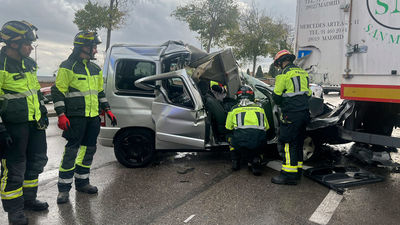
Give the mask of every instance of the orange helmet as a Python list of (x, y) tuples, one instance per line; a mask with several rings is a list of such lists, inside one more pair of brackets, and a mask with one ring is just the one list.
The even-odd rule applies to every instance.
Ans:
[(285, 61), (288, 61), (293, 62), (295, 60), (296, 56), (294, 55), (289, 51), (285, 49), (280, 51), (275, 55), (274, 60), (274, 65), (276, 66), (280, 66), (281, 63)]

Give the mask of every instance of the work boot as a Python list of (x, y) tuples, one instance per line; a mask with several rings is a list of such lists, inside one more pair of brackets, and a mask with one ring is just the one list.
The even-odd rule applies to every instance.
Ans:
[(261, 168), (259, 167), (261, 166), (255, 165), (252, 166), (252, 171), (253, 175), (257, 176), (261, 176), (262, 172)]
[(98, 191), (97, 187), (90, 184), (87, 184), (81, 187), (76, 187), (76, 189), (77, 191), (89, 194), (96, 194)]
[(47, 202), (42, 201), (35, 199), (33, 200), (28, 200), (24, 201), (24, 208), (25, 210), (42, 211), (48, 209), (49, 206)]
[(296, 176), (297, 180), (301, 180), (303, 172), (303, 169), (299, 168), (298, 167), (298, 171)]
[(240, 161), (238, 160), (232, 160), (232, 169), (233, 171), (237, 171), (240, 170)]
[(28, 224), (28, 220), (23, 211), (19, 211), (15, 212), (9, 212), (8, 215), (8, 219), (10, 224), (13, 225), (26, 225)]
[(57, 198), (57, 204), (63, 204), (68, 202), (69, 200), (69, 192), (59, 192)]
[(297, 185), (297, 179), (295, 178), (291, 178), (286, 175), (285, 175), (281, 173), (279, 176), (276, 176), (271, 179), (271, 182), (275, 184), (292, 185)]
[(260, 176), (262, 172), (261, 163), (261, 159), (259, 157), (255, 157), (253, 160), (251, 167), (251, 168), (253, 175), (258, 176)]

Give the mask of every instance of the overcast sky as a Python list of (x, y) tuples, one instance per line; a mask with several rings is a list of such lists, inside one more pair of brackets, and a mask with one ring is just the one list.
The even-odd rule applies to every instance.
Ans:
[[(76, 11), (82, 8), (87, 1), (85, 0), (0, 0), (0, 20), (1, 26), (6, 22), (10, 20), (25, 20), (35, 25), (38, 29), (39, 40), (33, 44), (37, 46), (37, 59), (39, 67), (38, 75), (44, 76), (51, 75), (58, 67), (61, 62), (66, 59), (71, 52), (73, 39), (78, 30), (77, 26), (72, 22)], [(155, 44), (161, 44), (168, 40), (181, 40), (196, 46), (200, 48), (200, 42), (196, 39), (197, 34), (189, 30), (187, 24), (181, 22), (170, 16), (171, 12), (179, 5), (185, 5), (188, 0), (139, 0), (131, 12), (126, 25), (122, 28), (112, 32), (111, 44), (120, 43)], [(268, 15), (278, 18), (283, 18), (289, 23), (294, 24), (296, 9), (296, 0), (255, 0), (256, 4)], [(105, 29), (98, 32), (103, 40), (103, 44), (99, 46), (98, 63), (101, 64), (105, 49), (106, 35)], [(240, 0), (241, 6), (245, 6), (251, 3), (251, 0)], [(35, 58), (35, 51), (33, 51), (30, 57)], [(100, 2), (110, 2), (107, 0), (97, 0)]]

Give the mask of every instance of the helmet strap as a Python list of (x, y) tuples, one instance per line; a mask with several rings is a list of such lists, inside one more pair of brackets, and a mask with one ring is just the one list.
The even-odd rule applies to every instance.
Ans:
[(18, 43), (18, 52), (21, 57), (21, 59), (23, 55), (21, 50), (22, 48), (22, 43)]
[(90, 48), (89, 52), (88, 52), (84, 50), (83, 51), (83, 47), (79, 47), (79, 53), (83, 53), (87, 55), (88, 55), (90, 60), (96, 60), (96, 59), (93, 55), (93, 46), (90, 46)]
[(281, 69), (282, 69), (282, 61), (278, 61), (275, 63), (278, 68)]
[(96, 59), (93, 54), (93, 45), (90, 45), (90, 52), (89, 57), (90, 55), (90, 60), (96, 60)]
[[(21, 43), (15, 42), (8, 42), (10, 43), (5, 46), (11, 51), (13, 51), (13, 53), (11, 52), (9, 52), (11, 58), (18, 59), (18, 60), (22, 59), (23, 55), (21, 51), (22, 45)], [(19, 46), (16, 48), (12, 47), (12, 44), (16, 44)]]

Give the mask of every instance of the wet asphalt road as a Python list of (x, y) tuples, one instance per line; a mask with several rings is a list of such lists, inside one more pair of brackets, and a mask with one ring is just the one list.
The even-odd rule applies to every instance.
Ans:
[[(349, 188), (343, 195), (339, 195), (325, 187), (307, 178), (303, 178), (298, 186), (283, 186), (273, 185), (270, 181), (271, 177), (276, 175), (280, 172), (266, 166), (261, 177), (255, 177), (245, 168), (237, 172), (231, 172), (227, 153), (218, 153), (178, 154), (161, 154), (153, 164), (146, 168), (134, 169), (125, 168), (116, 161), (112, 148), (99, 146), (92, 167), (91, 182), (99, 187), (99, 193), (92, 196), (75, 192), (73, 188), (70, 193), (70, 204), (56, 205), (57, 187), (57, 172), (65, 141), (60, 137), (61, 133), (56, 124), (56, 118), (51, 118), (47, 134), (49, 162), (40, 178), (38, 198), (48, 201), (50, 208), (45, 212), (27, 212), (31, 224), (63, 224), (67, 225), (82, 224), (155, 224), (159, 225), (192, 224), (335, 224), (400, 224), (400, 173), (391, 173), (388, 169), (371, 167), (355, 164), (386, 177), (384, 182)], [(7, 214), (0, 211), (0, 224), (7, 224)], [(353, 164), (355, 161), (344, 159), (343, 164)], [(398, 159), (398, 153), (393, 153), (394, 158)], [(336, 150), (333, 155), (340, 156)], [(338, 97), (332, 96), (333, 101)], [(347, 147), (340, 149), (344, 152)]]

